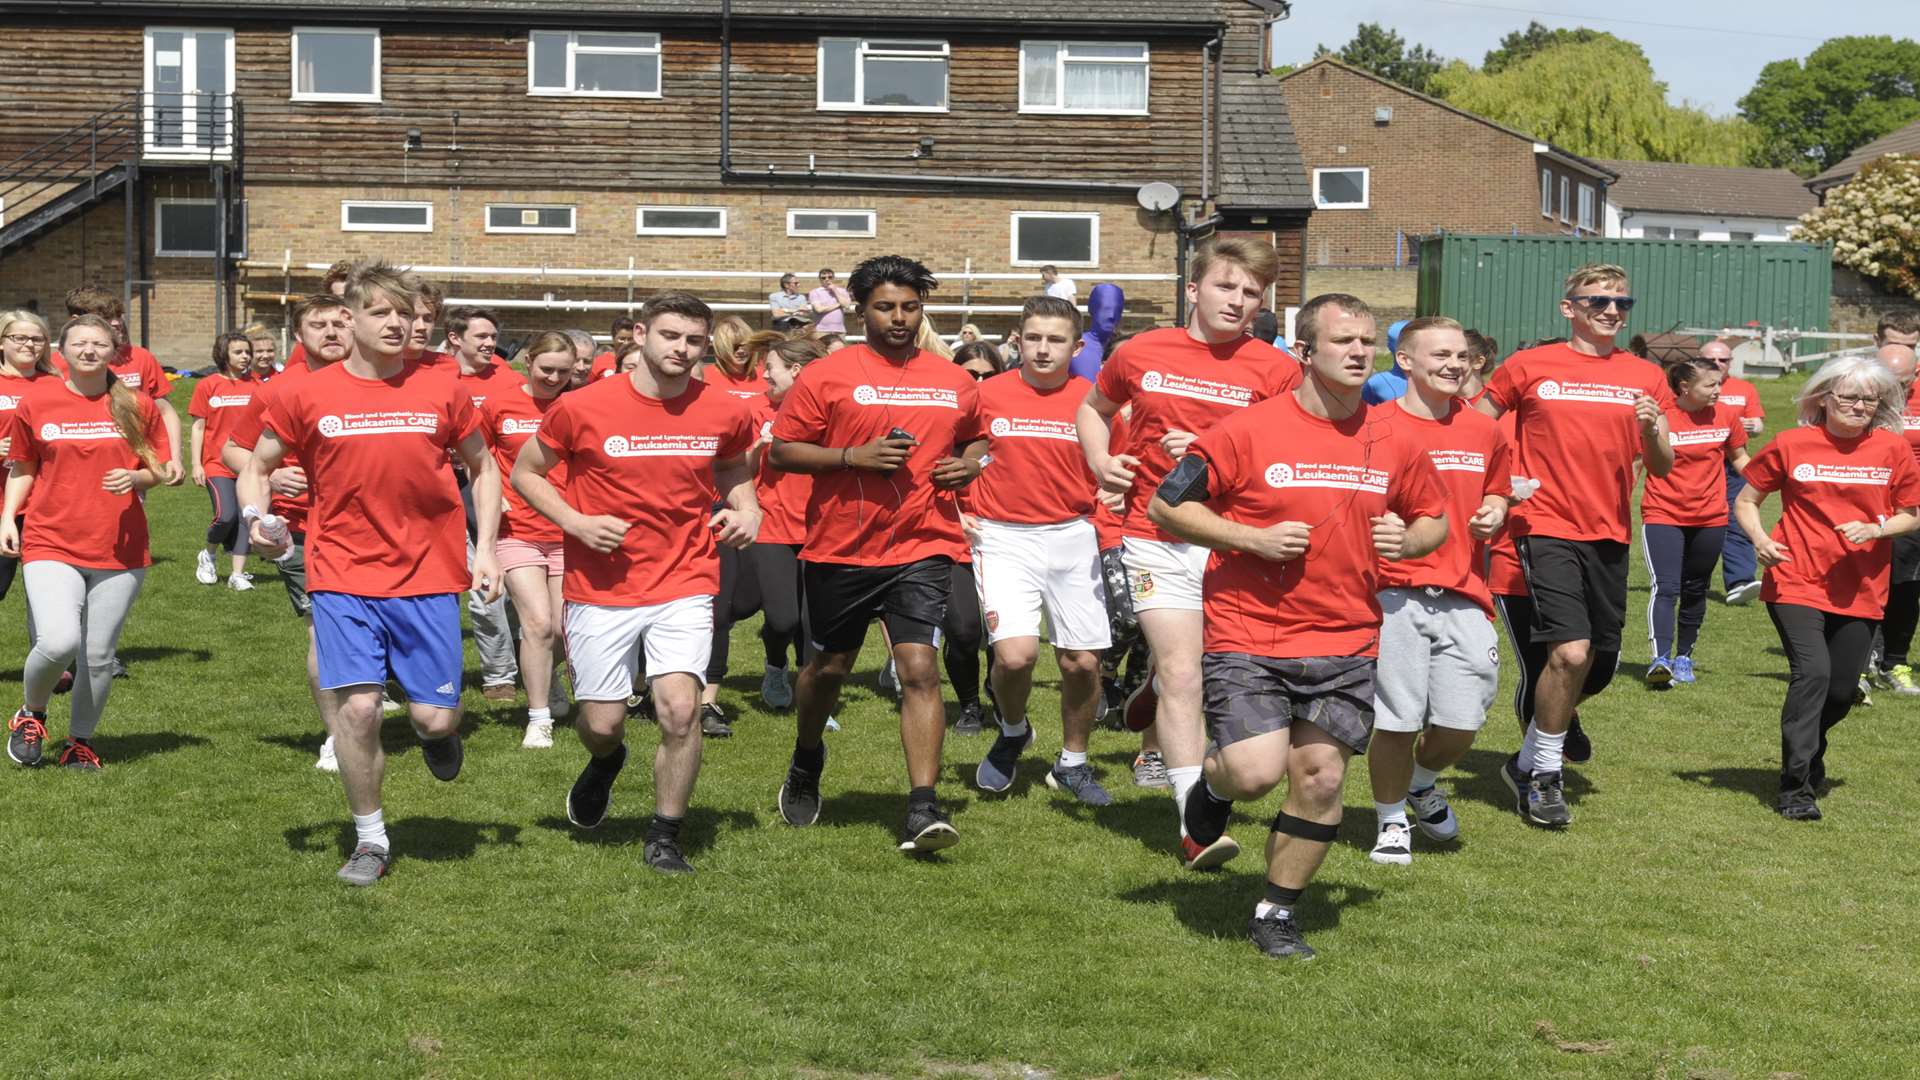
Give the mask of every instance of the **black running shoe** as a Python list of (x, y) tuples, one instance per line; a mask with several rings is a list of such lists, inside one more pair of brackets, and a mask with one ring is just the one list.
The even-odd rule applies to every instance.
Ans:
[(1565, 798), (1562, 772), (1557, 770), (1550, 772), (1534, 772), (1528, 780), (1524, 817), (1529, 823), (1546, 828), (1564, 828), (1571, 823), (1571, 813)]
[(1191, 789), (1185, 804), (1183, 818), (1187, 835), (1203, 848), (1215, 842), (1226, 832), (1233, 806), (1232, 802), (1216, 798), (1207, 790), (1204, 780)]
[[(789, 825), (799, 827), (810, 826), (818, 820), (821, 804), (819, 789), (820, 773), (806, 770), (795, 764), (790, 764), (789, 773), (778, 794), (778, 807), (782, 817)], [(823, 745), (822, 772), (824, 768), (825, 750)]]
[(710, 738), (729, 738), (734, 733), (726, 714), (716, 703), (703, 703), (700, 707), (700, 725), (703, 736)]
[(1283, 959), (1310, 959), (1317, 954), (1304, 940), (1291, 917), (1264, 917), (1255, 916), (1249, 920), (1248, 933), (1250, 939), (1266, 956)]
[(1528, 795), (1530, 772), (1519, 766), (1519, 755), (1517, 751), (1502, 763), (1500, 771), (1501, 778), (1515, 799), (1516, 811), (1524, 820), (1528, 815)]
[(616, 752), (608, 757), (591, 759), (574, 783), (566, 799), (566, 814), (569, 821), (577, 827), (591, 830), (602, 824), (608, 815), (612, 787), (629, 754), (623, 742)]
[(1587, 763), (1592, 757), (1592, 742), (1582, 728), (1577, 711), (1571, 721), (1563, 746), (1563, 755), (1565, 760), (1577, 764)]
[(657, 872), (668, 875), (690, 875), (694, 873), (694, 868), (687, 860), (676, 841), (669, 839), (650, 839), (645, 842), (643, 855), (645, 863)]
[(1813, 822), (1821, 820), (1822, 813), (1815, 799), (1810, 796), (1801, 795), (1791, 798), (1783, 798), (1777, 808), (1782, 817), (1788, 820)]
[(911, 853), (926, 853), (942, 850), (958, 844), (959, 836), (945, 813), (940, 810), (937, 804), (909, 807), (902, 831), (899, 850)]
[(421, 744), (422, 754), (429, 771), (436, 779), (445, 782), (454, 780), (460, 774), (464, 760), (463, 743), (458, 733), (439, 739), (422, 739)]
[(974, 703), (963, 706), (954, 727), (954, 734), (965, 736), (975, 736), (981, 734), (983, 730), (983, 711), (978, 703)]

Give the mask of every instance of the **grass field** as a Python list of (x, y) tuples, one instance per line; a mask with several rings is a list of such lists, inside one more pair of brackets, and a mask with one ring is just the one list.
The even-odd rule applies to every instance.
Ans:
[[(246, 596), (192, 581), (206, 497), (189, 485), (150, 497), (158, 557), (120, 648), (133, 676), (118, 684), (98, 739), (105, 773), (0, 771), (0, 901), (13, 916), (0, 948), (0, 1073), (11, 1076), (1368, 1077), (1877, 1077), (1920, 1074), (1915, 887), (1904, 854), (1920, 837), (1901, 800), (1912, 795), (1920, 702), (1883, 694), (1836, 731), (1825, 822), (1790, 825), (1770, 812), (1785, 664), (1763, 607), (1710, 609), (1697, 686), (1658, 693), (1643, 688), (1645, 574), (1637, 559), (1622, 676), (1583, 712), (1597, 754), (1570, 776), (1576, 826), (1557, 836), (1525, 828), (1513, 814), (1495, 768), (1519, 740), (1504, 694), (1479, 748), (1446, 781), (1464, 823), (1460, 844), (1418, 847), (1410, 869), (1370, 864), (1372, 813), (1361, 763), (1347, 787), (1348, 822), (1298, 917), (1321, 957), (1293, 967), (1260, 957), (1243, 936), (1264, 873), (1257, 853), (1279, 796), (1244, 808), (1233, 829), (1248, 851), (1219, 874), (1185, 874), (1170, 856), (1171, 800), (1129, 785), (1130, 737), (1098, 732), (1093, 756), (1118, 802), (1090, 812), (1039, 785), (1041, 755), (1059, 747), (1051, 674), (1035, 702), (1039, 740), (1010, 798), (986, 798), (966, 786), (989, 738), (948, 739), (943, 792), (964, 842), (939, 860), (911, 861), (892, 850), (905, 788), (892, 702), (873, 690), (874, 645), (840, 712), (819, 827), (797, 832), (773, 808), (791, 740), (791, 719), (759, 709), (757, 625), (739, 626), (723, 701), (738, 717), (735, 739), (710, 744), (688, 832), (696, 877), (667, 880), (639, 862), (650, 788), (645, 767), (627, 769), (605, 828), (585, 834), (566, 825), (561, 799), (585, 757), (570, 733), (546, 753), (518, 749), (522, 706), (492, 708), (470, 691), (466, 772), (452, 785), (430, 780), (404, 721), (390, 721), (386, 809), (399, 858), (390, 879), (366, 891), (333, 880), (352, 835), (336, 779), (310, 768), (321, 735), (301, 676), (304, 638), (269, 567)], [(19, 587), (0, 618), (0, 680), (17, 685), (25, 641)], [(1786, 384), (1762, 390), (1775, 423), (1791, 415)], [(636, 766), (650, 759), (653, 729), (633, 728)], [(50, 729), (65, 736), (65, 699), (55, 699)]]

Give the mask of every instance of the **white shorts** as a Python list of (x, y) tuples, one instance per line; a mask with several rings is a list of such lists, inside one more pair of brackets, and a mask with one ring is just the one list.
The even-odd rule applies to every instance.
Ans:
[(565, 604), (564, 627), (566, 651), (575, 698), (584, 701), (625, 701), (632, 695), (638, 670), (642, 646), (649, 680), (670, 673), (688, 673), (703, 683), (714, 634), (713, 595), (700, 595), (639, 607), (612, 607), (569, 601)]
[(1043, 610), (1050, 630), (1049, 639), (1056, 648), (1075, 650), (1104, 650), (1112, 644), (1096, 532), (1091, 522), (1083, 518), (1057, 524), (1037, 525), (979, 520), (980, 543), (972, 550), (975, 577), (989, 641), (1040, 636)]
[(1200, 545), (1129, 537), (1123, 538), (1123, 561), (1126, 567), (1134, 611), (1138, 612), (1159, 609), (1202, 611), (1202, 576), (1211, 550)]
[(1374, 685), (1374, 725), (1377, 731), (1417, 733), (1427, 724), (1469, 732), (1480, 730), (1496, 697), (1499, 673), (1497, 630), (1482, 608), (1469, 598), (1453, 591), (1421, 588), (1393, 588), (1378, 593), (1383, 612)]

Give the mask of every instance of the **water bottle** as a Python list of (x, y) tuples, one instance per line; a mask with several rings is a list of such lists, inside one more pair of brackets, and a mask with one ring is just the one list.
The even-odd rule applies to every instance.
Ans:
[[(284, 517), (272, 514), (260, 514), (255, 507), (249, 506), (243, 509), (243, 518), (249, 522), (257, 520), (263, 535), (267, 540), (276, 545), (289, 543), (290, 533)], [(293, 555), (294, 549), (290, 544), (284, 552), (272, 560), (277, 563), (283, 563)]]

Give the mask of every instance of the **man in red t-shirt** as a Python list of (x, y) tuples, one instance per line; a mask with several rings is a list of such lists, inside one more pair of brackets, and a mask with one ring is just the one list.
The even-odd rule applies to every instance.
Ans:
[[(293, 448), (306, 468), (313, 501), (308, 558), (319, 689), (335, 696), (333, 740), (358, 842), (339, 876), (350, 885), (372, 885), (385, 875), (393, 859), (380, 802), (385, 759), (380, 737), (384, 683), (390, 675), (404, 688), (429, 772), (444, 782), (457, 778), (464, 757), (458, 733), (462, 671), (458, 593), (469, 586), (495, 596), (504, 587), (493, 548), (500, 511), (500, 479), (470, 399), (447, 367), (423, 369), (404, 358), (415, 301), (412, 280), (380, 262), (358, 266), (345, 289), (356, 338), (353, 356), (301, 380), (294, 390), (268, 394), (264, 428), (240, 478), (240, 498), (249, 511), (254, 547), (272, 558), (288, 548), (288, 538), (267, 533), (259, 508), (268, 504), (269, 474)], [(445, 461), (456, 451), (472, 474), (482, 540), (468, 575), (460, 499)]]
[(1569, 341), (1518, 352), (1497, 370), (1476, 407), (1495, 419), (1510, 410), (1517, 412), (1516, 472), (1542, 485), (1514, 508), (1510, 526), (1534, 605), (1531, 641), (1552, 646), (1536, 685), (1534, 719), (1521, 748), (1502, 772), (1524, 820), (1541, 827), (1564, 828), (1572, 821), (1565, 799), (1562, 769), (1567, 734), (1587, 676), (1598, 654), (1618, 654), (1624, 621), (1635, 458), (1641, 458), (1650, 474), (1664, 477), (1674, 463), (1664, 414), (1674, 401), (1660, 368), (1614, 346), (1634, 302), (1625, 270), (1607, 263), (1575, 269), (1567, 279), (1559, 313), (1570, 321)]
[(813, 650), (797, 681), (797, 744), (778, 800), (783, 819), (795, 826), (813, 825), (820, 813), (819, 781), (826, 760), (822, 735), (874, 617), (885, 620), (901, 690), (901, 733), (911, 792), (899, 850), (924, 853), (952, 846), (959, 838), (935, 794), (945, 727), (934, 644), (946, 615), (953, 564), (966, 550), (955, 493), (979, 476), (984, 449), (975, 381), (956, 365), (916, 347), (926, 297), (938, 284), (924, 265), (899, 255), (867, 259), (850, 275), (849, 286), (864, 321), (866, 341), (807, 364), (783, 399), (771, 431), (770, 462), (781, 470), (814, 474), (801, 567)]
[[(356, 265), (353, 260), (343, 259), (337, 261), (330, 266), (323, 276), (319, 295), (330, 295), (337, 298), (344, 296), (346, 278)], [(286, 361), (285, 368), (291, 369), (305, 362), (308, 358), (304, 352), (304, 346), (298, 337), (297, 323), (295, 326), (295, 343)]]
[[(520, 391), (525, 379), (498, 355), (499, 319), (490, 309), (462, 305), (448, 312), (446, 319), (447, 341), (456, 362), (459, 380), (477, 407), (483, 409), (492, 395)], [(515, 698), (519, 668), (505, 594), (488, 604), (476, 594), (468, 596), (467, 609), (472, 622), (474, 642), (481, 661), (483, 697), (493, 701), (509, 701)], [(467, 516), (469, 541), (473, 540), (476, 528), (469, 476), (462, 470), (455, 470)]]
[[(1742, 426), (1750, 438), (1765, 429), (1765, 412), (1756, 387), (1750, 382), (1732, 375), (1732, 348), (1726, 341), (1715, 339), (1702, 346), (1696, 356), (1716, 364), (1723, 377), (1720, 389), (1719, 403), (1733, 408), (1740, 415)], [(1739, 528), (1727, 528), (1721, 559), (1724, 602), (1730, 605), (1746, 605), (1759, 593), (1758, 569), (1752, 547)], [(1726, 468), (1726, 494), (1729, 511), (1746, 482), (1729, 462)]]
[[(711, 341), (712, 310), (690, 293), (674, 291), (651, 296), (640, 312), (642, 364), (629, 374), (564, 394), (523, 448), (512, 475), (514, 490), (564, 531), (565, 638), (579, 711), (577, 730), (591, 758), (566, 798), (568, 819), (589, 830), (606, 820), (613, 782), (626, 763), (625, 708), (640, 669), (641, 648), (661, 738), (654, 760), (655, 811), (646, 833), (643, 860), (662, 874), (691, 874), (678, 838), (699, 769), (703, 736), (697, 714), (714, 633), (720, 565), (717, 543), (738, 549), (753, 543), (761, 518), (747, 454), (757, 440), (748, 404), (690, 377)], [(556, 466), (566, 469), (564, 495), (547, 478)]]
[(1309, 300), (1296, 319), (1308, 376), (1296, 390), (1246, 408), (1199, 435), (1150, 500), (1149, 518), (1175, 537), (1211, 550), (1204, 580), (1206, 719), (1214, 749), (1183, 811), (1193, 867), (1215, 866), (1235, 851), (1225, 833), (1233, 800), (1259, 800), (1285, 779), (1289, 788), (1269, 838), (1266, 892), (1249, 923), (1249, 937), (1265, 954), (1279, 958), (1312, 957), (1292, 914), (1338, 832), (1345, 767), (1352, 755), (1365, 752), (1372, 733), (1376, 655), (1383, 619), (1378, 593), (1381, 561), (1419, 559), (1448, 537), (1447, 496), (1425, 451), (1366, 405), (1361, 390), (1372, 371), (1377, 324), (1365, 305), (1351, 296), (1332, 294)]

